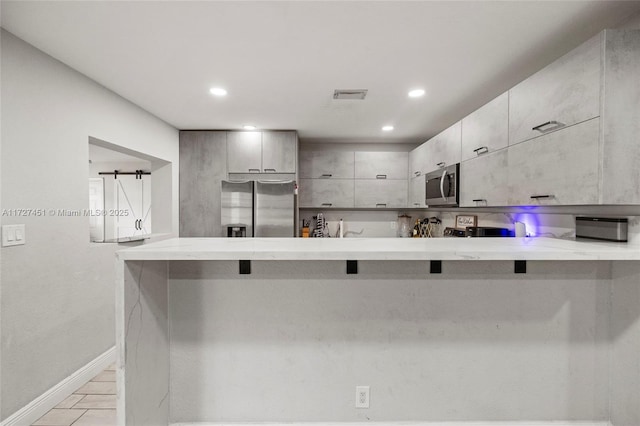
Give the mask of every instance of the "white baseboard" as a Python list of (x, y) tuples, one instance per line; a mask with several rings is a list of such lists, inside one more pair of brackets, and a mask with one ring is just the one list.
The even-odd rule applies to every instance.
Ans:
[(411, 421), (405, 422), (401, 421), (395, 422), (390, 421), (380, 422), (375, 422), (368, 421), (364, 422), (284, 422), (280, 423), (274, 422), (253, 422), (231, 423), (222, 422), (216, 423), (173, 423), (169, 426), (277, 426), (358, 426), (365, 423), (369, 426), (611, 426), (611, 423), (607, 421), (510, 421), (465, 421), (443, 422), (429, 422)]
[(116, 350), (114, 346), (70, 375), (35, 399), (24, 407), (16, 412), (0, 423), (0, 426), (28, 426), (35, 422), (41, 417), (98, 374), (115, 361), (116, 355)]

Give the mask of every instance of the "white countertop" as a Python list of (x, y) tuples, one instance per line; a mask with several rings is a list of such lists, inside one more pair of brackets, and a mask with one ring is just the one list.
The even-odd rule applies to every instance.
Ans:
[(347, 238), (343, 239), (299, 238), (175, 238), (118, 251), (117, 255), (120, 260), (640, 260), (640, 246), (621, 243), (574, 241), (540, 237), (528, 238), (447, 238), (425, 239), (401, 238)]

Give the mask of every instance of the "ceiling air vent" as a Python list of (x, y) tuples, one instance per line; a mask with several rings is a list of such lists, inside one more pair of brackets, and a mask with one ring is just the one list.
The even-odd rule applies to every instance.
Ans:
[(336, 89), (334, 91), (333, 98), (339, 100), (362, 100), (366, 97), (368, 90), (366, 89)]

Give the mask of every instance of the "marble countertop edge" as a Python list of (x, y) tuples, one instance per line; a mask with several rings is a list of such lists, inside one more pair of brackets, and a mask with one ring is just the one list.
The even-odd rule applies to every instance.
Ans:
[(409, 239), (375, 238), (349, 239), (253, 238), (245, 239), (209, 238), (175, 238), (118, 251), (117, 255), (120, 260), (264, 260), (284, 261), (325, 260), (406, 260), (410, 261), (439, 260), (460, 260), (464, 261), (501, 260), (565, 260), (640, 260), (640, 246), (617, 243), (585, 242), (539, 237), (535, 238), (465, 238)]

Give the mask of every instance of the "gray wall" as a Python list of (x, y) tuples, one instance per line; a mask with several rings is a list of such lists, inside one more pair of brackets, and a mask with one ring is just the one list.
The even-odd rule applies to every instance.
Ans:
[[(579, 420), (608, 420), (610, 262), (529, 262), (527, 275), (513, 275), (513, 262), (444, 262), (442, 275), (429, 275), (427, 262), (359, 262), (359, 275), (344, 276), (344, 262), (253, 262), (251, 276), (238, 276), (236, 262), (171, 262), (169, 283), (171, 354), (171, 421), (269, 421), (273, 422), (330, 421)], [(371, 385), (371, 409), (354, 408), (356, 385)]]
[[(56, 60), (46, 55), (3, 30), (1, 56), (1, 119), (2, 125), (1, 192), (3, 208), (83, 209), (88, 207), (88, 139), (93, 137), (174, 163), (162, 172), (170, 187), (167, 198), (159, 201), (170, 213), (169, 229), (176, 235), (178, 230), (178, 131), (172, 127)], [(83, 217), (47, 217), (2, 217), (2, 224), (25, 223), (27, 245), (2, 249), (1, 318), (1, 420), (6, 418), (115, 344), (114, 317), (114, 252), (123, 246), (89, 243), (89, 220)]]

